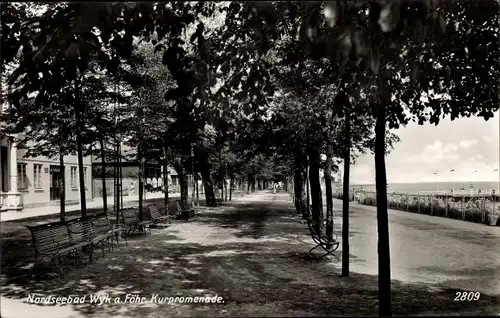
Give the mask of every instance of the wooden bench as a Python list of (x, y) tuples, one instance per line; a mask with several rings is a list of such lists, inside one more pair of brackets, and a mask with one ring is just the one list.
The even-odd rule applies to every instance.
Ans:
[(217, 205), (222, 206), (224, 202), (222, 198), (217, 197), (216, 200)]
[[(101, 248), (104, 256), (104, 244), (107, 244), (109, 249), (114, 250), (113, 238), (119, 247), (119, 236), (122, 231), (121, 227), (116, 225), (111, 224), (110, 220), (109, 220), (106, 215), (100, 217), (98, 216), (91, 219), (92, 223), (92, 228), (94, 236), (93, 240), (96, 243), (101, 243)], [(128, 245), (128, 242), (126, 236), (123, 237)]]
[(88, 240), (80, 239), (71, 235), (66, 222), (56, 222), (52, 223), (34, 226), (27, 226), (32, 236), (33, 246), (35, 250), (35, 263), (32, 269), (44, 259), (50, 257), (49, 263), (54, 262), (62, 273), (62, 269), (61, 264), (64, 263), (64, 257), (78, 252), (84, 247), (92, 245), (92, 242)]
[(77, 218), (67, 221), (66, 225), (72, 239), (76, 243), (86, 243), (89, 247), (87, 250), (89, 254), (90, 262), (92, 262), (92, 253), (93, 245), (97, 242), (94, 242), (94, 235), (92, 227), (91, 217), (86, 217), (84, 218)]
[(180, 200), (176, 200), (176, 204), (177, 210), (176, 217), (179, 219), (187, 219), (194, 216), (195, 215), (195, 211), (194, 208), (185, 207), (183, 206), (181, 201)]
[(149, 216), (152, 222), (152, 225), (157, 226), (167, 226), (172, 223), (171, 216), (169, 215), (162, 215), (155, 204), (152, 204), (147, 206), (149, 212)]
[(120, 214), (122, 219), (123, 224), (126, 228), (125, 234), (128, 235), (136, 230), (145, 232), (147, 227), (151, 233), (150, 226), (152, 222), (147, 220), (140, 221), (139, 216), (139, 211), (135, 208), (128, 208), (120, 210)]

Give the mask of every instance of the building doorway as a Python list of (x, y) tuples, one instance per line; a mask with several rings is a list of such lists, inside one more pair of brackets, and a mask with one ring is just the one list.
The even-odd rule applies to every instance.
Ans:
[(61, 183), (60, 179), (63, 174), (61, 171), (59, 166), (50, 166), (50, 199), (51, 201), (60, 199)]

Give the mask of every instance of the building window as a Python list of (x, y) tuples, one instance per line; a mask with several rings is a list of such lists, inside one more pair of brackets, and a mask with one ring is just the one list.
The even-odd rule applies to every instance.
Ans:
[(87, 188), (87, 181), (86, 183), (87, 179), (87, 167), (83, 167), (84, 182), (85, 188), (86, 190)]
[(27, 165), (24, 163), (22, 163), (17, 165), (17, 188), (22, 190), (28, 188), (27, 169), (26, 170)]
[(71, 187), (73, 188), (77, 188), (77, 183), (78, 185), (77, 178), (77, 167), (73, 166), (72, 166), (70, 171), (71, 173)]
[(42, 172), (42, 165), (40, 164), (34, 164), (34, 174), (33, 172), (34, 188), (37, 189), (41, 189), (42, 187), (42, 176), (41, 178)]

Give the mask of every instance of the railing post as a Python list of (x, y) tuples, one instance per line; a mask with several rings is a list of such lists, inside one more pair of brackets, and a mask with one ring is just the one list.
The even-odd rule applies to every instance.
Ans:
[(462, 220), (465, 220), (465, 211), (463, 206), (464, 204), (465, 197), (463, 196), (462, 195), (461, 204), (461, 208)]
[(430, 215), (433, 215), (433, 198), (432, 194), (429, 195), (430, 211)]
[(418, 209), (418, 213), (420, 213), (420, 194), (418, 194), (417, 197), (417, 203)]
[(448, 217), (448, 197), (446, 193), (445, 196), (445, 217)]

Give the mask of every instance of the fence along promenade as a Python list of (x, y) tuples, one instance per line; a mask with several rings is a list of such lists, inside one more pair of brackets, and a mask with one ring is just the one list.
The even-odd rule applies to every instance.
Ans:
[[(468, 193), (454, 193), (451, 191), (432, 191), (413, 193), (388, 193), (388, 208), (411, 212), (451, 218), (480, 223), (490, 224), (488, 217), (489, 214), (497, 215), (500, 214), (500, 195), (493, 190), (487, 191), (471, 191)], [(376, 192), (372, 191), (356, 190), (352, 190), (349, 195), (350, 201), (355, 201), (361, 204), (376, 206)], [(343, 198), (343, 192), (336, 192), (334, 196), (339, 199)], [(495, 225), (500, 225), (498, 220)]]

